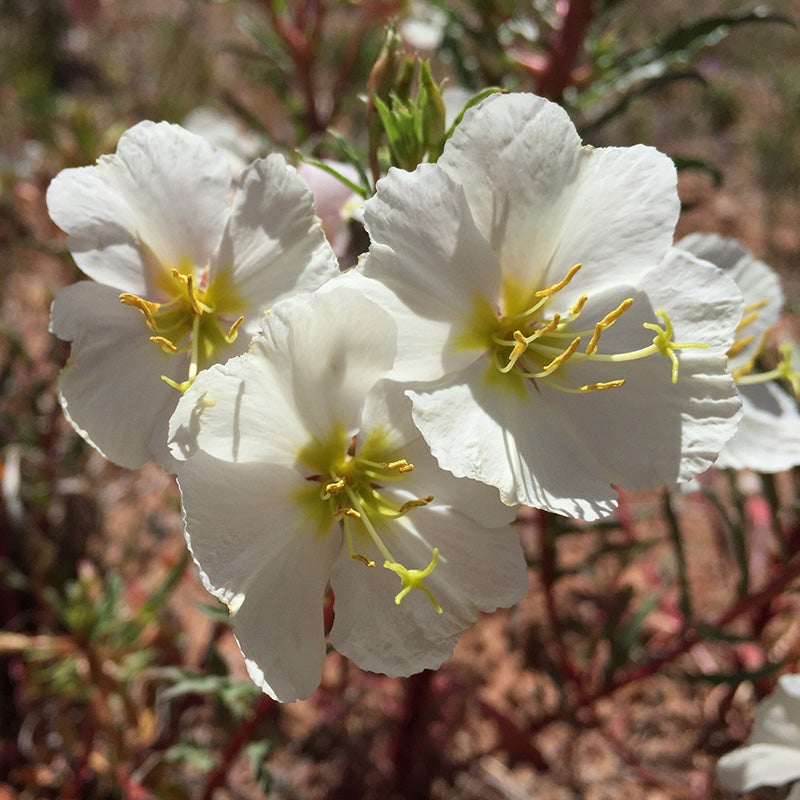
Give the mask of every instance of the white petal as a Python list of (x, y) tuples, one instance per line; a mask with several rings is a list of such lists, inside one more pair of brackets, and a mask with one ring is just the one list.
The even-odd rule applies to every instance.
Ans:
[(746, 792), (761, 786), (780, 786), (800, 778), (800, 749), (781, 745), (767, 744), (755, 744), (739, 748), (724, 756), (717, 762), (716, 773), (717, 778), (724, 788), (736, 792)]
[(137, 468), (154, 455), (168, 472), (175, 468), (167, 450), (167, 427), (169, 418), (181, 394), (161, 380), (162, 373), (176, 380), (184, 380), (188, 370), (188, 356), (166, 354), (149, 339), (150, 332), (140, 311), (120, 303), (118, 291), (110, 287), (87, 281), (63, 289), (53, 301), (50, 330), (61, 338), (72, 342), (70, 358), (59, 379), (60, 398), (67, 416), (82, 436), (110, 460), (124, 467)]
[(397, 605), (393, 600), (401, 585), (397, 575), (381, 567), (382, 559), (375, 549), (364, 548), (377, 563), (370, 569), (350, 558), (344, 549), (334, 566), (331, 579), (335, 597), (335, 620), (331, 635), (333, 645), (362, 668), (391, 675), (404, 676), (437, 667), (450, 656), (460, 634), (476, 617), (479, 610), (491, 611), (498, 607), (511, 605), (525, 594), (528, 582), (524, 559), (516, 537), (510, 528), (485, 529), (454, 509), (439, 509), (432, 506), (413, 510), (407, 517), (392, 524), (385, 540), (395, 558), (409, 568), (423, 568), (429, 563), (433, 546), (440, 548), (438, 565), (425, 582), (443, 609), (440, 616), (422, 591), (414, 590)]
[(232, 267), (236, 293), (246, 298), (249, 306), (260, 312), (286, 296), (315, 289), (339, 273), (336, 257), (326, 239), (315, 213), (312, 194), (293, 167), (288, 166), (281, 155), (275, 154), (252, 163), (242, 174), (239, 188), (234, 198), (233, 208), (215, 259), (215, 269)]
[(298, 506), (292, 502), (292, 492), (303, 479), (295, 471), (267, 464), (230, 464), (200, 453), (185, 462), (179, 477), (187, 527), (187, 538), (207, 588), (229, 605), (234, 617), (234, 633), (245, 657), (248, 674), (269, 696), (284, 702), (307, 698), (319, 684), (325, 653), (323, 618), (323, 600), (332, 564), (342, 544), (338, 530), (323, 536), (307, 525)]
[(721, 268), (736, 283), (744, 297), (745, 305), (767, 300), (766, 305), (759, 310), (759, 315), (742, 330), (742, 335), (753, 336), (753, 342), (730, 359), (732, 371), (747, 363), (755, 355), (765, 332), (777, 322), (784, 303), (784, 297), (777, 274), (766, 264), (754, 258), (752, 254), (737, 241), (714, 234), (695, 233), (681, 239), (676, 246), (712, 263)]
[(191, 457), (200, 449), (218, 458), (237, 463), (267, 461), (288, 466), (294, 465), (298, 450), (312, 438), (299, 415), (291, 387), (291, 363), (287, 353), (288, 333), (279, 321), (270, 319), (270, 326), (265, 332), (255, 337), (246, 353), (201, 372), (193, 384), (182, 396), (170, 421), (169, 439), (174, 457), (181, 460)]
[(584, 264), (579, 278), (562, 295), (568, 305), (579, 295), (617, 280), (623, 282), (655, 265), (670, 245), (679, 209), (674, 165), (667, 157), (648, 147), (583, 149), (572, 123), (561, 107), (530, 94), (495, 95), (467, 114), (449, 142), (439, 163), (464, 188), (477, 223), (496, 251), (505, 273), (515, 277), (523, 286), (538, 289), (562, 279), (572, 264)]
[(338, 425), (354, 433), (366, 393), (389, 371), (394, 358), (395, 324), (386, 312), (359, 293), (345, 287), (281, 301), (264, 320), (264, 332), (254, 338), (247, 353), (204, 371), (182, 398), (169, 429), (175, 458), (188, 458), (198, 447), (216, 457), (237, 462), (267, 460), (290, 466), (296, 462), (298, 452), (316, 436), (324, 441)]
[[(446, 374), (463, 368), (473, 361), (478, 354), (475, 350), (455, 349), (447, 346), (458, 326), (454, 324), (454, 315), (446, 311), (430, 317), (425, 316), (425, 307), (430, 303), (428, 298), (423, 299), (410, 287), (409, 302), (414, 303), (413, 308), (407, 305), (382, 282), (366, 277), (356, 269), (350, 269), (324, 287), (323, 292), (334, 285), (348, 286), (361, 292), (388, 312), (396, 322), (398, 331), (397, 351), (394, 366), (388, 376), (393, 380), (405, 383), (435, 380)], [(373, 256), (384, 249), (373, 243), (372, 248)]]
[(574, 263), (582, 263), (583, 267), (575, 280), (563, 293), (563, 302), (572, 302), (582, 293), (589, 294), (617, 283), (633, 282), (658, 265), (670, 246), (679, 211), (676, 170), (671, 159), (653, 148), (638, 145), (633, 147), (584, 149), (579, 177), (573, 189), (573, 196), (561, 224), (561, 233), (549, 267), (547, 282), (558, 281)]
[(484, 359), (458, 375), (454, 380), (427, 391), (407, 391), (413, 403), (413, 417), (440, 465), (459, 477), (469, 477), (497, 487), (504, 503), (531, 505), (558, 513), (592, 520), (609, 514), (616, 506), (616, 495), (602, 467), (556, 412), (561, 398), (557, 396), (554, 408), (526, 383), (525, 395), (499, 389), (485, 378), (487, 369), (495, 369)]
[(790, 790), (785, 799), (786, 800), (800, 800), (800, 782), (795, 782), (792, 786)]
[(430, 380), (468, 364), (476, 355), (456, 346), (459, 336), (468, 331), (476, 300), (482, 297), (495, 305), (500, 291), (500, 264), (486, 239), (475, 227), (463, 188), (452, 181), (436, 164), (422, 164), (412, 173), (394, 169), (378, 183), (377, 194), (365, 204), (365, 223), (373, 243), (360, 268), (366, 276), (382, 282), (396, 299), (392, 312), (398, 315), (400, 345), (397, 369), (408, 370), (400, 379)]
[(749, 738), (749, 743), (783, 744), (793, 746), (800, 752), (800, 675), (788, 674), (780, 677), (776, 686), (772, 693), (757, 704), (754, 715), (755, 719), (753, 729)]
[(228, 214), (231, 173), (226, 157), (202, 139), (173, 124), (142, 122), (121, 136), (116, 155), (102, 157), (96, 166), (64, 170), (51, 183), (47, 195), (48, 209), (54, 221), (69, 234), (68, 246), (79, 267), (90, 277), (119, 289), (158, 299), (155, 290), (156, 272), (175, 267), (185, 259), (201, 267), (207, 263), (217, 244)]
[(388, 313), (360, 293), (347, 288), (339, 288), (323, 293), (315, 293), (290, 304), (276, 305), (266, 323), (271, 326), (273, 317), (289, 327), (289, 348), (292, 360), (292, 381), (293, 393), (303, 419), (313, 433), (324, 438), (339, 425), (354, 433), (366, 394), (392, 368), (396, 347), (396, 325)]
[(640, 282), (647, 292), (624, 286), (593, 297), (580, 319), (596, 319), (627, 297), (634, 298), (633, 306), (600, 338), (599, 352), (618, 353), (649, 345), (654, 335), (641, 325), (655, 320), (655, 310), (665, 309), (674, 323), (674, 342), (710, 344), (710, 348), (684, 349), (678, 353), (680, 365), (678, 382), (672, 385), (670, 361), (659, 353), (631, 362), (569, 364), (563, 369), (570, 385), (583, 385), (618, 379), (627, 381), (622, 388), (576, 395), (560, 393), (542, 384), (541, 395), (561, 421), (596, 459), (609, 482), (630, 490), (640, 490), (663, 484), (673, 486), (688, 480), (711, 465), (739, 423), (741, 404), (724, 356), (733, 339), (735, 326), (741, 317), (741, 298), (734, 284), (721, 271), (707, 263), (673, 252), (660, 268), (644, 275)]
[(641, 277), (639, 284), (647, 294), (654, 309), (666, 309), (675, 328), (675, 342), (699, 342), (708, 344), (714, 352), (726, 353), (731, 346), (736, 335), (736, 328), (741, 320), (744, 301), (740, 288), (730, 275), (713, 264), (673, 248), (668, 251), (660, 265)]
[(525, 273), (536, 279), (550, 259), (561, 231), (561, 221), (570, 198), (570, 188), (577, 178), (580, 158), (580, 141), (574, 126), (564, 111), (555, 104), (530, 94), (494, 95), (468, 111), (448, 142), (438, 163), (466, 192), (473, 216), (480, 230), (493, 247), (505, 271), (515, 274)]
[(491, 528), (512, 523), (516, 513), (515, 509), (501, 503), (496, 491), (483, 483), (465, 478), (456, 478), (450, 473), (440, 469), (427, 444), (413, 424), (410, 399), (405, 396), (403, 386), (392, 381), (380, 381), (366, 397), (359, 428), (361, 432), (379, 429), (392, 437), (386, 443), (393, 451), (386, 456), (392, 460), (404, 458), (415, 467), (405, 475), (403, 482), (397, 484), (397, 500), (401, 502), (434, 494), (437, 507), (452, 507), (473, 520)]
[(717, 467), (738, 469), (749, 468), (760, 472), (771, 473), (787, 470), (800, 463), (800, 414), (798, 410), (796, 400), (771, 381), (770, 383), (739, 386), (743, 410), (742, 419), (734, 435), (725, 445), (716, 463)]
[(266, 563), (285, 547), (292, 536), (307, 534), (296, 530), (303, 524), (300, 508), (293, 500), (293, 494), (303, 483), (303, 477), (292, 468), (265, 462), (234, 463), (221, 460), (200, 451), (179, 465), (177, 476), (181, 494), (188, 542), (200, 570), (205, 587), (235, 611), (239, 608), (246, 592)]

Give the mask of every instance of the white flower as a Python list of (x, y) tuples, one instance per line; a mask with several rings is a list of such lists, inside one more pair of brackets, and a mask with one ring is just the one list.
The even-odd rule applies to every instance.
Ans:
[(311, 192), (279, 154), (255, 162), (243, 172), (234, 194), (228, 158), (203, 140), (177, 126), (144, 122), (124, 133), (115, 155), (102, 157), (96, 166), (64, 170), (53, 180), (46, 196), (52, 219), (69, 234), (68, 247), (81, 270), (97, 282), (80, 282), (61, 291), (53, 303), (51, 330), (61, 338), (72, 342), (71, 357), (58, 382), (62, 406), (76, 429), (111, 461), (135, 469), (153, 455), (168, 469), (171, 465), (166, 439), (168, 421), (181, 392), (200, 369), (244, 350), (265, 309), (282, 297), (315, 288), (338, 273), (335, 258), (314, 215)]
[(198, 107), (190, 112), (182, 122), (182, 127), (192, 133), (203, 138), (219, 150), (227, 155), (234, 178), (238, 178), (247, 165), (260, 156), (266, 155), (270, 149), (269, 143), (265, 138), (244, 127), (236, 120), (211, 107)]
[(775, 370), (768, 372), (758, 371), (756, 364), (769, 332), (778, 321), (785, 300), (777, 275), (769, 266), (758, 260), (737, 241), (716, 235), (698, 233), (682, 238), (676, 246), (719, 266), (734, 280), (744, 296), (745, 304), (744, 314), (737, 329), (737, 337), (729, 353), (729, 366), (741, 394), (743, 409), (742, 420), (736, 432), (723, 448), (716, 463), (718, 467), (739, 469), (746, 468), (768, 473), (786, 470), (800, 463), (800, 415), (795, 398), (781, 388), (774, 378), (784, 378), (791, 382), (796, 391), (800, 390), (800, 371), (792, 359), (797, 357), (796, 348), (787, 342), (782, 345), (782, 361)]
[(433, 4), (422, 0), (413, 0), (409, 15), (400, 20), (399, 27), (400, 34), (405, 42), (412, 47), (424, 51), (435, 51), (441, 46), (447, 25), (447, 15)]
[[(745, 745), (723, 756), (718, 762), (716, 770), (717, 778), (724, 788), (736, 792), (747, 792), (759, 786), (780, 786), (800, 779), (800, 675), (792, 674), (781, 676), (772, 694), (759, 702), (754, 713), (754, 725)], [(800, 783), (793, 786), (791, 798), (800, 797)]]
[(281, 702), (307, 697), (318, 685), (324, 658), (323, 599), (329, 583), (335, 596), (335, 621), (329, 637), (333, 646), (365, 669), (401, 676), (440, 665), (477, 612), (515, 603), (528, 588), (520, 545), (508, 524), (513, 515), (486, 486), (457, 480), (438, 468), (410, 419), (410, 403), (393, 383), (381, 380), (393, 364), (396, 326), (387, 313), (355, 291), (335, 288), (275, 305), (247, 353), (203, 372), (180, 401), (170, 426), (175, 454), (188, 459), (178, 471), (189, 543), (207, 588), (228, 605), (251, 678)]
[[(320, 218), (327, 237), (337, 255), (341, 258), (346, 255), (351, 241), (351, 221), (361, 222), (363, 198), (354, 192), (344, 183), (323, 169), (311, 163), (302, 162), (298, 166), (298, 173), (311, 189), (314, 197), (317, 214)], [(354, 183), (359, 181), (358, 173), (352, 165), (343, 162), (327, 161), (326, 164)]]
[[(590, 520), (611, 512), (617, 501), (611, 484), (633, 490), (686, 481), (710, 465), (735, 426), (741, 406), (724, 357), (741, 314), (741, 295), (719, 269), (670, 248), (678, 207), (675, 170), (669, 159), (650, 148), (582, 148), (574, 126), (560, 107), (529, 94), (493, 96), (466, 114), (437, 164), (423, 164), (413, 173), (391, 170), (365, 208), (365, 222), (373, 243), (362, 267), (372, 297), (391, 309), (398, 322), (398, 365), (392, 377), (404, 381), (430, 381), (409, 391), (415, 421), (444, 469), (499, 487), (504, 503), (523, 503)], [(363, 284), (358, 273), (344, 280)]]

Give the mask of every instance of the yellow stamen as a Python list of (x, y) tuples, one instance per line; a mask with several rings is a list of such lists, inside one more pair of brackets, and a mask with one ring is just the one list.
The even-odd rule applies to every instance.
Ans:
[(768, 305), (769, 300), (765, 298), (758, 301), (748, 304), (744, 307), (743, 312), (745, 314), (755, 311), (761, 310)]
[(158, 327), (153, 314), (160, 308), (161, 304), (145, 300), (131, 293), (123, 293), (119, 295), (120, 302), (125, 305), (139, 309), (145, 316), (148, 327), (152, 330), (157, 331)]
[(579, 299), (569, 308), (569, 314), (574, 317), (576, 317), (580, 314), (588, 299), (588, 295), (584, 294), (579, 297)]
[(586, 348), (585, 353), (591, 355), (596, 351), (600, 336), (603, 331), (612, 325), (630, 308), (633, 303), (633, 298), (627, 298), (616, 308), (607, 314), (603, 319), (596, 323), (594, 332), (590, 341)]
[(735, 341), (727, 353), (728, 358), (732, 358), (739, 354), (743, 350), (755, 340), (755, 336), (749, 335)]
[(509, 357), (509, 362), (513, 364), (517, 361), (520, 356), (524, 353), (528, 346), (528, 341), (519, 329), (513, 332), (513, 337), (516, 343), (513, 348)]
[(352, 535), (349, 525), (345, 525), (345, 536), (350, 556), (352, 559), (360, 562), (370, 568), (374, 568), (375, 562), (364, 555), (355, 551), (352, 541)]
[(413, 499), (409, 500), (402, 504), (398, 510), (399, 515), (404, 514), (413, 509), (426, 506), (434, 500), (434, 495), (429, 495), (423, 498)]
[(577, 337), (569, 344), (567, 348), (544, 367), (542, 371), (542, 376), (549, 374), (557, 369), (573, 355), (579, 346), (581, 341), (580, 337)]
[(739, 332), (756, 320), (760, 316), (757, 311), (751, 313), (744, 316), (735, 329), (737, 333)]
[(347, 517), (355, 519), (361, 519), (362, 516), (361, 513), (350, 507), (342, 506), (338, 506), (333, 514), (334, 518), (338, 519), (342, 519), (343, 517)]
[(160, 336), (153, 336), (149, 337), (149, 341), (158, 344), (167, 352), (172, 353), (177, 353), (181, 350), (172, 342), (164, 337)]
[(600, 391), (610, 389), (619, 388), (625, 384), (625, 379), (612, 380), (612, 381), (589, 384), (579, 387), (579, 391), (583, 392)]
[(327, 499), (331, 496), (339, 493), (345, 487), (346, 483), (344, 479), (341, 478), (324, 486), (323, 499)]
[(534, 297), (548, 297), (555, 294), (568, 285), (574, 276), (581, 268), (583, 264), (579, 263), (571, 267), (564, 278), (558, 282), (545, 289), (535, 292)]
[(224, 338), (227, 343), (231, 344), (237, 339), (238, 335), (238, 330), (240, 326), (244, 320), (244, 316), (242, 315), (231, 325), (229, 330), (227, 334)]

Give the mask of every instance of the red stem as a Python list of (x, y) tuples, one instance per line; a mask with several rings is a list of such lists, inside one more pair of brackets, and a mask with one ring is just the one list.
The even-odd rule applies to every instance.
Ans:
[(593, 0), (563, 0), (567, 3), (566, 10), (562, 16), (562, 25), (555, 33), (550, 43), (550, 51), (545, 65), (539, 77), (538, 94), (560, 101), (566, 88), (572, 84), (574, 71), (580, 51), (593, 18)]
[(223, 785), (234, 762), (243, 748), (250, 742), (258, 727), (265, 717), (275, 707), (275, 700), (263, 693), (251, 714), (240, 726), (229, 742), (222, 756), (220, 763), (217, 768), (210, 773), (207, 778), (201, 800), (212, 800), (212, 796), (215, 790)]
[(573, 665), (564, 641), (560, 634), (561, 629), (554, 593), (557, 577), (556, 548), (550, 529), (550, 518), (547, 512), (540, 512), (538, 515), (539, 521), (540, 551), (540, 571), (544, 594), (549, 628), (554, 640), (557, 654), (559, 671), (564, 678), (575, 686), (582, 694), (582, 683), (581, 676)]
[[(598, 700), (610, 696), (620, 689), (650, 677), (704, 640), (703, 634), (696, 628), (690, 627), (685, 630), (681, 639), (668, 650), (645, 664), (630, 670), (617, 680), (611, 681), (603, 687), (576, 700), (570, 712), (571, 716), (581, 709), (593, 706)], [(777, 575), (772, 576), (758, 592), (752, 593), (733, 604), (709, 626), (713, 628), (723, 628), (745, 614), (761, 608), (783, 592), (793, 580), (800, 576), (800, 557), (794, 562), (789, 564)], [(529, 733), (537, 733), (550, 724), (565, 718), (564, 711), (561, 709), (535, 720), (529, 729)]]

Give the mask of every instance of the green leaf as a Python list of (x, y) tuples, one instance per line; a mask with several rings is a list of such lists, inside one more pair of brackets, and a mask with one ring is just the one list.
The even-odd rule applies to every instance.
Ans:
[(678, 171), (691, 170), (699, 171), (707, 174), (712, 180), (714, 187), (722, 186), (723, 178), (721, 171), (707, 160), (702, 158), (678, 155), (673, 155), (672, 159)]
[(653, 91), (675, 82), (689, 80), (697, 82), (705, 86), (707, 81), (696, 71), (683, 69), (660, 74), (650, 79), (641, 82), (618, 98), (615, 103), (597, 118), (589, 121), (580, 126), (580, 132), (582, 136), (592, 133), (613, 119), (626, 111), (634, 101)]
[(729, 34), (731, 28), (744, 24), (757, 23), (775, 23), (794, 26), (793, 21), (786, 15), (771, 13), (763, 7), (758, 7), (752, 10), (737, 12), (722, 16), (709, 17), (688, 25), (679, 27), (669, 34), (651, 45), (638, 51), (630, 57), (630, 61), (637, 64), (648, 64), (659, 60), (667, 56), (673, 56), (677, 54), (689, 54), (699, 49), (717, 44)]
[(179, 742), (168, 749), (163, 753), (163, 758), (166, 763), (187, 765), (205, 773), (209, 771), (215, 767), (217, 763), (217, 757), (201, 746), (191, 742)]
[(246, 749), (252, 772), (261, 790), (266, 794), (270, 793), (272, 786), (272, 777), (267, 766), (267, 759), (272, 747), (272, 742), (268, 739), (261, 739), (250, 742), (247, 746)]
[(746, 681), (756, 682), (771, 677), (783, 667), (784, 662), (772, 664), (766, 664), (756, 669), (731, 672), (692, 673), (682, 672), (680, 676), (690, 682), (697, 683), (704, 682), (716, 685), (726, 685), (737, 686)]

